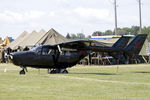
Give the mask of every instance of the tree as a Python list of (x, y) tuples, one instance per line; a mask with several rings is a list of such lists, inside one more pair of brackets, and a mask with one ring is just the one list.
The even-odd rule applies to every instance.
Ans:
[(106, 30), (104, 33), (104, 35), (113, 35), (113, 32), (110, 30)]
[(91, 37), (91, 35), (89, 35), (85, 38), (90, 39)]
[(94, 36), (100, 36), (104, 33), (100, 31), (96, 31), (91, 35)]
[(66, 37), (67, 39), (71, 39), (71, 37), (69, 33), (67, 33)]
[(71, 39), (77, 39), (77, 38), (76, 34), (71, 34)]
[(82, 33), (77, 33), (77, 39), (85, 39), (85, 35)]
[[(129, 27), (117, 28), (117, 34), (120, 35), (128, 35), (129, 34), (137, 36), (135, 35), (139, 34), (139, 26), (132, 26), (131, 28)], [(114, 31), (110, 30), (106, 30), (105, 32), (97, 31), (93, 32), (92, 36), (98, 36), (105, 35), (109, 35), (114, 34)], [(147, 38), (150, 43), (150, 34), (149, 36), (150, 32), (150, 26), (148, 27), (143, 27), (142, 30), (143, 35), (144, 34), (148, 34), (148, 37)]]
[(123, 29), (125, 33), (123, 34), (127, 35), (131, 34), (131, 28), (125, 27), (123, 28), (121, 29)]
[(133, 35), (137, 35), (139, 32), (139, 26), (132, 26), (131, 29), (131, 34)]
[(126, 31), (121, 28), (117, 28), (117, 35), (125, 35)]

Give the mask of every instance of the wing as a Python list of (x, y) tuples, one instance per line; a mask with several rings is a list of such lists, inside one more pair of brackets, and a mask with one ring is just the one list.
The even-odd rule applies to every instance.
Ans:
[(62, 43), (56, 44), (51, 46), (55, 47), (59, 46), (58, 45), (62, 48), (77, 49), (82, 49), (86, 48), (86, 47), (91, 45), (95, 45), (94, 41), (90, 40), (76, 40), (78, 41), (73, 41)]

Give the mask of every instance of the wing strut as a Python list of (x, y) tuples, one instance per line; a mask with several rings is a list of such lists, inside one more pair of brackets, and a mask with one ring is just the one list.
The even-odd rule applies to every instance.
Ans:
[(59, 45), (57, 45), (59, 52), (62, 53), (62, 50), (61, 50)]

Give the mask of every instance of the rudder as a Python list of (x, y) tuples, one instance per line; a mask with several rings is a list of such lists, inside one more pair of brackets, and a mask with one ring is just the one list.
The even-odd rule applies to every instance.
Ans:
[(141, 34), (137, 35), (125, 49), (127, 52), (134, 54), (139, 54), (139, 52), (140, 52), (147, 37), (147, 34)]
[(125, 48), (129, 41), (131, 37), (127, 36), (122, 36), (121, 39), (120, 37), (118, 41), (114, 43), (112, 47), (119, 48)]

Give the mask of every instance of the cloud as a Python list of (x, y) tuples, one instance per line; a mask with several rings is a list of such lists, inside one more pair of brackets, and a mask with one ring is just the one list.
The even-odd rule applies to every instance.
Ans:
[(70, 1), (68, 0), (55, 0), (58, 2), (68, 3)]
[(29, 23), (28, 27), (29, 26), (30, 27), (34, 27), (34, 28), (39, 26), (41, 24), (35, 23)]
[(98, 9), (88, 8), (84, 8), (80, 7), (75, 9), (74, 8), (74, 12), (75, 12), (82, 17), (87, 18), (94, 17), (100, 19), (106, 19), (106, 16), (108, 18), (110, 14), (109, 10), (105, 9)]
[(123, 23), (128, 24), (137, 24), (135, 23), (139, 22), (139, 20), (138, 16), (135, 16), (131, 15), (133, 16), (129, 15), (118, 15), (118, 23), (120, 23), (125, 24)]
[(53, 11), (49, 12), (48, 16), (49, 15), (51, 17), (55, 16), (55, 13), (56, 12)]
[(7, 11), (5, 11), (1, 13), (0, 14), (0, 20), (2, 21), (14, 23), (15, 22), (23, 22), (31, 19), (35, 19), (40, 17), (46, 14), (44, 13), (46, 12), (33, 10), (19, 13), (20, 12), (16, 12), (5, 10)]

